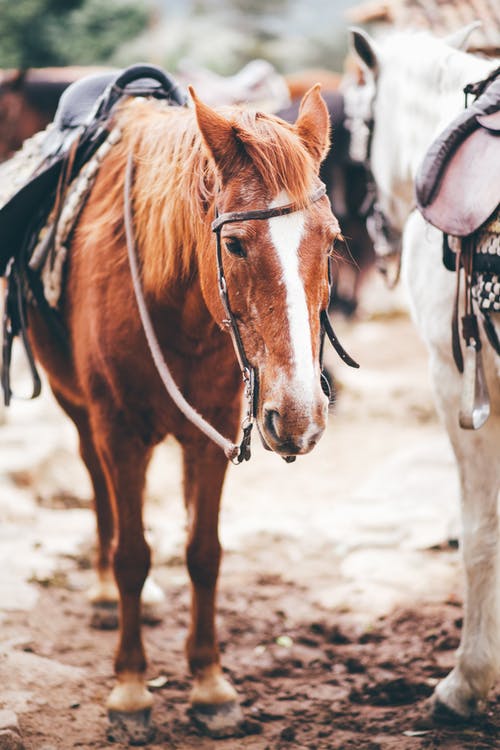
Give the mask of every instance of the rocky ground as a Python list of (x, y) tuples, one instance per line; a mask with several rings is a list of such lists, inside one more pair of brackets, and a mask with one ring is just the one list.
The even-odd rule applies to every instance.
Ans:
[[(215, 741), (202, 736), (185, 713), (190, 685), (183, 651), (188, 613), (187, 578), (183, 562), (184, 521), (177, 447), (168, 441), (157, 449), (149, 475), (146, 510), (149, 537), (154, 551), (154, 576), (167, 595), (155, 622), (144, 625), (149, 661), (148, 677), (156, 694), (154, 750), (177, 748), (351, 750), (484, 749), (498, 747), (500, 716), (497, 688), (480, 719), (470, 726), (422, 730), (418, 721), (425, 699), (453, 662), (461, 627), (461, 586), (459, 556), (452, 541), (457, 537), (457, 484), (451, 451), (434, 411), (428, 379), (425, 353), (398, 299), (374, 307), (369, 298), (358, 321), (339, 325), (345, 345), (363, 366), (351, 372), (332, 355), (329, 360), (339, 387), (326, 435), (314, 452), (289, 466), (256, 445), (251, 463), (231, 468), (224, 495), (221, 535), (225, 550), (219, 594), (219, 627), (223, 662), (240, 694), (246, 718), (239, 737)], [(77, 457), (76, 436), (46, 390), (37, 402), (15, 401), (0, 429), (0, 750), (60, 750), (121, 747), (108, 741), (104, 702), (113, 683), (112, 662), (117, 632), (92, 629), (85, 593), (92, 581), (93, 519), (88, 481)], [(384, 294), (374, 281), (377, 300)]]

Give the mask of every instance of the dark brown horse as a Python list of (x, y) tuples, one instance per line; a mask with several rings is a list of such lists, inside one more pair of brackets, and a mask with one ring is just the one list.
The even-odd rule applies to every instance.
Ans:
[(85, 75), (102, 70), (103, 68), (75, 67), (45, 68), (22, 70), (5, 70), (0, 73), (0, 161), (6, 159), (22, 146), (23, 141), (48, 125), (52, 120), (62, 92), (72, 83)]
[[(214, 235), (211, 229), (216, 207), (221, 217), (221, 253), (230, 303), (247, 358), (258, 375), (257, 424), (266, 444), (282, 457), (307, 453), (318, 441), (326, 425), (327, 401), (320, 386), (320, 313), (328, 306), (328, 257), (340, 230), (327, 198), (320, 192), (319, 167), (329, 145), (329, 117), (317, 86), (305, 96), (296, 122), (292, 126), (273, 116), (231, 108), (215, 111), (193, 96), (194, 108), (174, 107), (150, 100), (124, 102), (115, 117), (122, 136), (104, 161), (71, 240), (61, 313), (70, 341), (65, 348), (38, 312), (30, 312), (30, 329), (36, 354), (46, 371), (55, 396), (79, 430), (81, 454), (91, 476), (95, 493), (99, 546), (96, 602), (113, 600), (112, 580), (116, 577), (120, 603), (120, 638), (115, 663), (117, 680), (107, 704), (116, 737), (123, 728), (136, 741), (144, 741), (153, 700), (144, 683), (146, 660), (140, 632), (140, 595), (150, 567), (150, 550), (144, 538), (142, 508), (145, 473), (155, 445), (172, 434), (182, 446), (185, 502), (188, 514), (187, 564), (192, 584), (192, 609), (186, 653), (194, 680), (191, 703), (196, 716), (215, 736), (230, 732), (241, 718), (236, 692), (221, 670), (214, 616), (215, 593), (221, 553), (218, 532), (219, 503), (227, 464), (227, 456), (180, 412), (166, 392), (151, 357), (134, 297), (124, 227), (124, 187), (127, 159), (133, 159), (134, 173), (131, 201), (135, 239), (145, 298), (164, 357), (185, 397), (215, 427), (234, 441), (240, 421), (242, 382), (219, 289)], [(233, 217), (234, 211), (251, 213)]]
[[(335, 88), (330, 88), (322, 93), (328, 109), (331, 128), (331, 146), (321, 166), (320, 176), (325, 185), (334, 211), (339, 220), (345, 240), (345, 246), (338, 254), (336, 265), (335, 281), (336, 287), (331, 303), (348, 316), (354, 314), (358, 305), (363, 284), (374, 265), (375, 259), (373, 244), (366, 227), (365, 218), (365, 207), (367, 199), (368, 176), (364, 166), (351, 160), (349, 154), (349, 133), (345, 125), (344, 98), (341, 92)], [(295, 98), (289, 107), (278, 112), (279, 116), (290, 122), (294, 121), (299, 111), (300, 99)], [(309, 81), (311, 75), (297, 74), (291, 81), (291, 91), (301, 91), (301, 83)], [(340, 76), (322, 76), (328, 83), (340, 85)]]

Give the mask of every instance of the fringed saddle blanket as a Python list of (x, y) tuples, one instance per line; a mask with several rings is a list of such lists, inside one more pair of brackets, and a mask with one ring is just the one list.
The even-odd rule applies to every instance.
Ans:
[[(57, 308), (61, 294), (64, 266), (67, 255), (67, 244), (95, 180), (102, 162), (113, 146), (120, 140), (121, 134), (119, 128), (114, 128), (89, 161), (85, 164), (66, 190), (64, 204), (57, 221), (52, 210), (43, 227), (32, 240), (28, 264), (30, 269), (38, 273), (41, 279), (45, 298), (52, 308)], [(36, 171), (45, 158), (43, 146), (53, 126), (49, 125), (47, 129), (38, 133), (24, 143), (23, 148), (9, 160), (0, 166), (0, 209), (25, 184)], [(51, 249), (47, 252), (47, 235), (54, 233)]]
[[(39, 233), (28, 264), (31, 270), (39, 272), (43, 285), (44, 295), (49, 305), (53, 308), (57, 308), (60, 300), (64, 267), (68, 252), (67, 245), (76, 223), (97, 176), (100, 167), (103, 160), (112, 148), (121, 139), (121, 132), (116, 126), (97, 150), (91, 159), (86, 163), (67, 189), (62, 209), (58, 218), (54, 217), (54, 209), (50, 214), (46, 223)], [(53, 238), (50, 252), (46, 253), (47, 237), (53, 233)]]

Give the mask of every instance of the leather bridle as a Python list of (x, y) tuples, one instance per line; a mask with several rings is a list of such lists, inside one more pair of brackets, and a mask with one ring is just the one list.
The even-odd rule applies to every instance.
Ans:
[[(237, 359), (239, 363), (245, 388), (245, 394), (247, 401), (247, 411), (242, 425), (243, 433), (243, 439), (240, 446), (241, 452), (239, 461), (250, 459), (250, 439), (253, 422), (256, 416), (258, 396), (258, 374), (246, 355), (235, 315), (232, 311), (229, 300), (227, 284), (224, 272), (222, 254), (221, 229), (225, 224), (251, 220), (264, 220), (296, 212), (303, 207), (296, 203), (290, 203), (282, 206), (266, 209), (259, 209), (242, 212), (229, 212), (219, 215), (216, 208), (216, 216), (212, 224), (212, 230), (216, 235), (216, 253), (219, 291), (224, 310), (227, 317), (223, 322), (227, 327), (230, 333)], [(326, 334), (339, 355), (349, 366), (360, 367), (342, 347), (334, 332), (326, 310), (322, 310), (321, 315), (321, 335), (320, 358), (322, 358), (324, 335)], [(326, 188), (324, 184), (320, 184), (309, 197), (309, 204), (314, 203), (326, 195)], [(331, 266), (329, 258), (328, 270), (329, 298), (332, 283)], [(285, 457), (286, 462), (291, 462), (295, 460), (294, 456)]]
[[(366, 196), (360, 209), (360, 214), (365, 220), (367, 230), (373, 245), (375, 256), (375, 265), (384, 278), (389, 289), (393, 289), (398, 284), (401, 268), (402, 244), (402, 234), (400, 230), (396, 229), (380, 206), (378, 188), (371, 167), (371, 156), (375, 122), (374, 112), (377, 90), (375, 89), (369, 105), (369, 111), (367, 116), (359, 116), (346, 117), (346, 127), (350, 134), (351, 140), (356, 130), (365, 133), (365, 140), (362, 154), (350, 155), (353, 160), (362, 165), (366, 173), (366, 181), (367, 185)], [(391, 274), (390, 261), (394, 257), (398, 258), (395, 271)]]
[[(225, 277), (222, 254), (221, 231), (224, 224), (252, 220), (263, 220), (289, 214), (299, 210), (299, 206), (295, 202), (285, 205), (268, 209), (259, 209), (242, 212), (227, 212), (219, 215), (215, 208), (215, 217), (211, 227), (216, 236), (216, 255), (219, 293), (226, 317), (223, 321), (224, 325), (228, 328), (242, 375), (247, 403), (247, 411), (242, 424), (243, 436), (240, 446), (240, 461), (250, 459), (250, 452), (251, 432), (257, 411), (258, 393), (258, 374), (247, 358), (236, 318), (230, 306), (227, 283)], [(326, 191), (325, 185), (321, 184), (309, 198), (310, 203), (315, 202), (325, 195)], [(291, 460), (295, 457), (287, 457)]]
[[(200, 415), (193, 408), (186, 400), (178, 388), (163, 357), (146, 304), (141, 284), (139, 267), (136, 254), (131, 203), (131, 192), (133, 177), (133, 155), (129, 154), (126, 170), (124, 192), (124, 214), (127, 249), (134, 291), (143, 327), (150, 350), (159, 375), (170, 397), (186, 417), (214, 442), (223, 449), (228, 459), (237, 464), (250, 459), (251, 454), (250, 449), (251, 433), (257, 410), (258, 392), (258, 380), (256, 372), (246, 355), (236, 318), (231, 308), (223, 265), (220, 232), (223, 226), (230, 222), (267, 219), (292, 213), (301, 210), (302, 206), (296, 202), (273, 208), (252, 210), (241, 212), (230, 212), (217, 215), (212, 223), (212, 230), (216, 236), (216, 257), (219, 291), (226, 317), (223, 322), (229, 330), (235, 352), (242, 374), (247, 402), (247, 411), (242, 424), (243, 436), (239, 446), (234, 444), (223, 436)], [(326, 334), (342, 360), (351, 367), (360, 367), (343, 348), (335, 335), (325, 308), (321, 313), (321, 337), (320, 356), (322, 356), (324, 335)], [(322, 183), (311, 195), (309, 201), (313, 203), (323, 197), (327, 191)], [(330, 261), (328, 267), (328, 280), (331, 287)], [(296, 460), (294, 456), (284, 458), (288, 461)]]

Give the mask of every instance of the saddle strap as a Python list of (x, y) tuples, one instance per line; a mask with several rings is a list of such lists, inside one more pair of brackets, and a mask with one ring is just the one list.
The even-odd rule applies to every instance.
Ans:
[(36, 398), (41, 392), (41, 382), (27, 333), (27, 324), (24, 307), (24, 298), (22, 292), (22, 283), (14, 259), (10, 259), (6, 273), (6, 289), (4, 302), (3, 323), (3, 336), (1, 374), (1, 384), (3, 392), (5, 406), (9, 406), (13, 393), (11, 388), (10, 371), (13, 341), (16, 336), (20, 335), (32, 379), (32, 392), (28, 400)]
[[(463, 374), (464, 365), (459, 332), (459, 302), (460, 292), (461, 270), (461, 262), (462, 246), (460, 242), (460, 246), (455, 256), (455, 264), (456, 282), (454, 302), (452, 316), (452, 351), (455, 363), (459, 372)], [(447, 235), (443, 235), (443, 241), (447, 243)]]
[[(460, 241), (459, 249), (456, 255), (456, 289), (452, 319), (452, 352), (457, 367), (462, 376), (462, 387), (459, 412), (459, 424), (462, 429), (475, 430), (479, 429), (489, 417), (490, 411), (490, 400), (484, 370), (481, 350), (482, 346), (478, 322), (473, 306), (472, 287), (472, 281), (474, 266), (474, 244), (471, 238), (465, 238)], [(460, 294), (460, 278), (462, 270), (464, 274), (464, 314), (462, 318), (462, 336), (465, 346), (465, 356), (462, 351), (458, 326)], [(496, 333), (491, 323), (491, 328), (496, 338)], [(492, 333), (487, 331), (488, 339)]]
[[(473, 308), (472, 283), (474, 268), (474, 255), (475, 251), (474, 244), (471, 238), (462, 238), (459, 248), (455, 255), (456, 288), (452, 316), (452, 350), (455, 363), (459, 372), (464, 373), (464, 361), (460, 342), (459, 321), (459, 309), (461, 278), (462, 270), (464, 275), (464, 314), (461, 319), (462, 325), (462, 337), (467, 347), (472, 343), (478, 353), (481, 348), (481, 340), (477, 318)], [(446, 235), (443, 236), (444, 247), (448, 245)], [(493, 333), (495, 328), (490, 323)], [(486, 331), (489, 339), (490, 332)]]
[(465, 95), (465, 106), (467, 109), (468, 103), (468, 96), (472, 95), (477, 98), (482, 94), (489, 85), (491, 83), (498, 77), (500, 76), (500, 66), (495, 69), (485, 78), (479, 81), (473, 82), (466, 85), (463, 90)]

